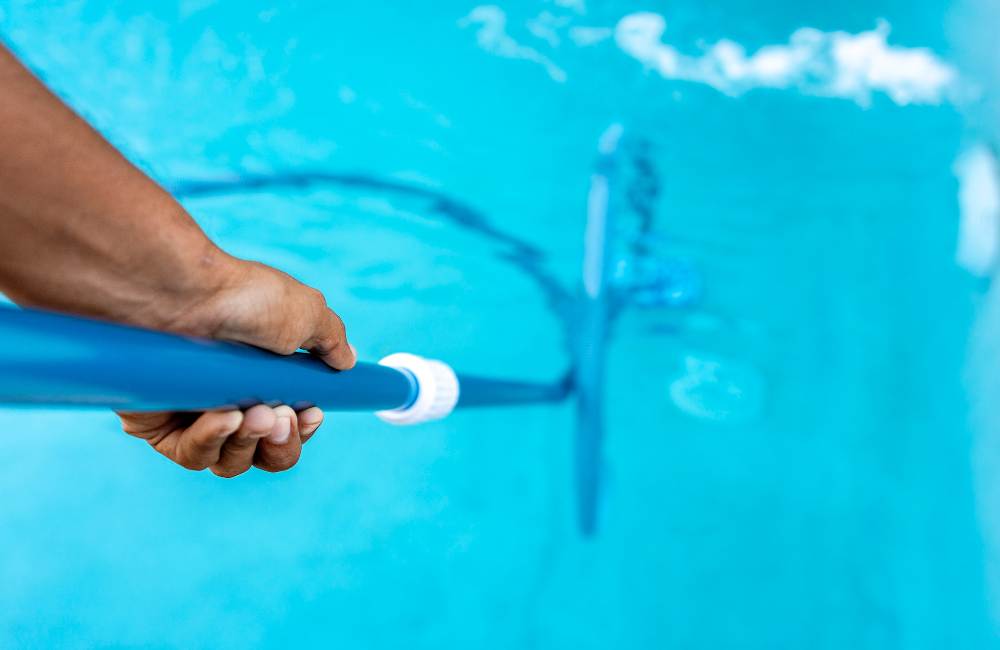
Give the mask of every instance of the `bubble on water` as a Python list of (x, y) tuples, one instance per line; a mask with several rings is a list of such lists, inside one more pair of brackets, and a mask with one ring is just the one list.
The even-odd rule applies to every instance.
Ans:
[(671, 400), (681, 411), (700, 419), (732, 423), (745, 423), (757, 419), (763, 411), (765, 383), (760, 373), (747, 365), (737, 361), (697, 354), (687, 354), (683, 360), (684, 374), (670, 383), (669, 390)]

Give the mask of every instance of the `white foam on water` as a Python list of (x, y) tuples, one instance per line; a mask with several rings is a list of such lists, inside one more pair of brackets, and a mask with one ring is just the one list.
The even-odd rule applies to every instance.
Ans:
[[(578, 14), (585, 15), (587, 10), (585, 0), (554, 0), (554, 3), (558, 6), (571, 9)], [(546, 0), (544, 1), (548, 2), (551, 0)]]
[(541, 64), (553, 80), (561, 83), (566, 81), (567, 77), (566, 73), (547, 57), (530, 47), (518, 44), (513, 38), (506, 33), (506, 15), (497, 5), (485, 5), (474, 8), (470, 13), (459, 20), (458, 25), (463, 28), (476, 24), (481, 26), (476, 35), (477, 43), (483, 50), (500, 57), (532, 61)]
[(611, 37), (614, 33), (613, 28), (599, 27), (574, 26), (569, 29), (568, 33), (571, 40), (579, 47), (586, 47), (603, 41)]
[(764, 381), (758, 372), (740, 362), (692, 354), (684, 356), (684, 374), (670, 383), (669, 392), (672, 401), (682, 412), (700, 419), (733, 423), (745, 423), (757, 419), (762, 413), (764, 401)]
[(955, 94), (958, 72), (927, 48), (910, 48), (887, 44), (890, 23), (879, 19), (876, 29), (855, 34), (842, 31), (824, 32), (807, 26), (796, 30), (786, 44), (764, 46), (748, 57), (744, 46), (725, 38), (708, 47), (700, 57), (682, 54), (677, 47), (661, 42), (667, 23), (660, 14), (640, 11), (623, 17), (615, 27), (615, 40), (620, 49), (667, 79), (704, 83), (730, 96), (738, 96), (754, 88), (795, 89), (807, 95), (851, 99), (864, 108), (870, 106), (873, 92), (885, 92), (897, 105), (918, 104), (938, 105)]
[(1000, 168), (995, 155), (987, 146), (979, 144), (963, 153), (954, 162), (953, 171), (959, 182), (958, 200), (960, 211), (957, 246), (955, 256), (956, 263), (974, 275), (981, 277), (991, 277), (995, 271), (1000, 250)]
[(526, 26), (533, 35), (547, 41), (551, 47), (558, 47), (561, 42), (557, 30), (565, 26), (571, 21), (571, 17), (567, 16), (557, 17), (547, 11), (543, 11), (535, 18), (527, 21)]

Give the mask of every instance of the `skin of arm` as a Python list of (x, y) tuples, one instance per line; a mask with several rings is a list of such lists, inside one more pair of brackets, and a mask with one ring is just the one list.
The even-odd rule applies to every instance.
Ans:
[[(131, 163), (59, 99), (0, 44), (0, 286), (0, 290), (18, 305), (63, 311), (155, 329), (242, 342), (287, 355), (302, 347), (339, 370), (353, 367), (357, 356), (347, 341), (344, 326), (320, 292), (271, 267), (229, 256), (212, 242), (177, 201)], [(287, 469), (297, 462), (302, 445), (320, 426), (324, 414), (315, 407), (297, 413), (285, 405), (273, 409), (260, 404), (244, 412), (170, 413), (119, 413), (125, 432), (148, 441), (155, 449), (187, 469), (209, 469), (220, 476), (235, 476), (255, 466), (270, 472)]]

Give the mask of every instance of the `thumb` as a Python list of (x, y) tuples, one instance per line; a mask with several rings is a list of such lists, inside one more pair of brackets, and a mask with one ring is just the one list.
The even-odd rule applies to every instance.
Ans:
[(328, 308), (325, 308), (315, 334), (300, 347), (315, 354), (332, 367), (339, 370), (346, 370), (352, 368), (357, 360), (357, 354), (355, 348), (347, 342), (344, 324), (337, 314)]

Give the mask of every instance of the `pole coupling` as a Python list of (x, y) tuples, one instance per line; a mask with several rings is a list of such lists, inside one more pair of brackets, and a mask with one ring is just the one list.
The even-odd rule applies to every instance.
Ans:
[(385, 422), (397, 425), (411, 425), (441, 419), (450, 414), (458, 401), (460, 390), (458, 378), (450, 366), (438, 360), (428, 359), (408, 353), (394, 353), (380, 360), (378, 364), (399, 370), (408, 375), (413, 383), (415, 395), (408, 404), (392, 410), (377, 411), (376, 415)]

